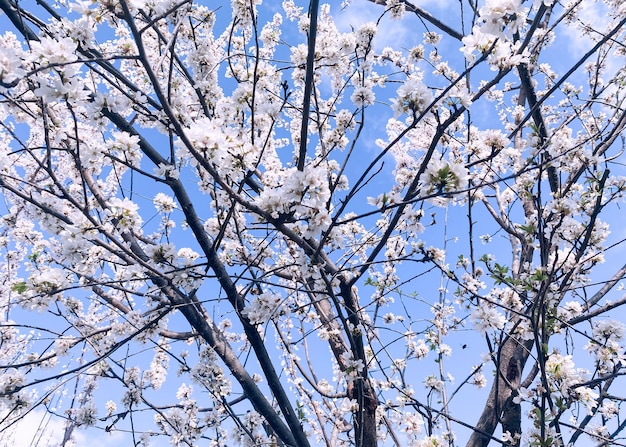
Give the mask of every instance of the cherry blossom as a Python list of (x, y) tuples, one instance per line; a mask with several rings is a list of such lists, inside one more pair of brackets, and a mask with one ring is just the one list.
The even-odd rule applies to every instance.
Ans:
[(140, 0), (2, 2), (0, 46), (0, 280), (0, 440), (13, 446), (28, 416), (43, 415), (41, 429), (26, 427), (35, 439), (62, 439), (62, 445), (110, 433), (131, 445), (354, 446), (618, 445), (623, 433), (624, 322), (622, 210), (626, 183), (622, 142), (626, 127), (624, 76), (626, 19), (623, 1), (571, 2), (504, 0), (461, 1), (459, 5), (394, 0), (324, 4), (314, 1), (233, 1), (210, 3)]

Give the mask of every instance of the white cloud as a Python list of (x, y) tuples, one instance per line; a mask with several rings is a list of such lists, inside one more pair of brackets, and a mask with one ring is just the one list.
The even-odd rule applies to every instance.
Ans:
[[(612, 30), (615, 25), (615, 21), (610, 17), (609, 10), (606, 5), (594, 2), (583, 2), (577, 10), (576, 18), (576, 22), (561, 29), (562, 34), (557, 36), (556, 46), (565, 44), (569, 47), (566, 53), (572, 57), (563, 61), (568, 66), (574, 63), (596, 45), (600, 36)], [(604, 60), (604, 71), (603, 77), (606, 82), (617, 74), (616, 73), (624, 67), (624, 58), (610, 54)], [(584, 84), (586, 80), (586, 75), (580, 72), (571, 79), (574, 84)], [(610, 86), (605, 93), (607, 97), (616, 92), (616, 86)], [(587, 25), (591, 30), (587, 33), (583, 32), (581, 24)], [(588, 59), (588, 63), (597, 61), (596, 54)]]
[[(352, 5), (339, 12), (334, 8), (332, 10), (336, 25), (339, 30), (343, 32), (348, 32), (352, 29), (356, 29), (361, 25), (368, 22), (376, 22), (384, 11), (384, 7), (365, 0), (354, 1)], [(379, 30), (375, 40), (376, 47), (381, 47), (390, 46), (399, 42), (406, 41), (406, 38), (410, 31), (410, 23), (406, 20), (392, 21), (384, 18), (381, 22)]]
[[(57, 447), (61, 445), (65, 431), (65, 421), (60, 418), (51, 418), (49, 413), (39, 410), (34, 410), (23, 417), (20, 421), (8, 428), (0, 427), (0, 447)], [(111, 445), (130, 445), (131, 441), (122, 433), (118, 432), (107, 433), (101, 430), (93, 429), (84, 430), (76, 429), (73, 433), (73, 444), (68, 443), (67, 446), (107, 447)], [(3, 411), (0, 415), (2, 419), (7, 415)]]
[[(27, 414), (18, 422), (6, 429), (3, 429), (0, 433), (0, 447), (28, 447), (34, 445), (43, 447), (52, 446), (57, 446), (62, 442), (64, 430), (64, 422), (59, 419), (51, 420), (48, 414), (38, 410), (34, 410)], [(3, 411), (2, 418), (7, 415)]]
[(587, 24), (596, 30), (602, 31), (608, 29), (610, 19), (606, 13), (606, 8), (601, 4), (593, 2), (582, 2), (577, 9), (577, 21), (572, 24), (565, 27), (565, 34), (568, 40), (568, 44), (572, 52), (577, 55), (582, 55), (588, 51), (594, 44), (589, 37), (589, 36), (582, 32), (578, 25), (581, 23)]
[[(409, 48), (420, 42), (423, 36), (421, 31), (416, 35), (416, 21), (420, 20), (411, 13), (407, 13), (402, 20), (392, 20), (388, 14), (381, 20), (378, 33), (375, 40), (375, 45), (378, 50), (388, 46), (398, 49), (400, 47)], [(337, 26), (340, 31), (347, 32), (367, 22), (376, 22), (385, 10), (385, 5), (376, 4), (368, 0), (353, 0), (350, 6), (341, 11), (337, 6), (333, 6), (331, 10)], [(412, 2), (435, 16), (445, 9), (450, 0), (422, 0)], [(433, 26), (429, 27), (433, 30), (438, 30)], [(417, 29), (422, 29), (421, 22)]]

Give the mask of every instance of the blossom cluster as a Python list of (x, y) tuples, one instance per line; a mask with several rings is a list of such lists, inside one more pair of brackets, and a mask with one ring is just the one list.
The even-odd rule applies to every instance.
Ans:
[[(65, 424), (64, 442), (70, 443), (75, 428), (131, 433), (135, 444), (146, 446), (160, 436), (173, 445), (325, 445), (333, 447), (387, 443), (411, 446), (453, 445), (456, 426), (474, 427), (471, 443), (551, 445), (564, 441), (566, 423), (577, 437), (609, 442), (623, 430), (621, 379), (626, 364), (623, 322), (615, 320), (626, 300), (614, 294), (625, 268), (615, 267), (621, 245), (619, 205), (626, 190), (620, 141), (625, 129), (624, 6), (620, 1), (559, 3), (549, 0), (483, 0), (448, 9), (443, 19), (429, 2), (377, 1), (341, 8), (285, 0), (280, 4), (235, 0), (219, 7), (172, 1), (80, 1), (40, 3), (36, 13), (27, 2), (0, 2), (0, 25), (14, 29), (0, 35), (0, 185), (4, 200), (0, 220), (0, 432), (39, 410)], [(498, 408), (497, 421), (518, 422), (524, 433), (501, 431), (462, 409), (474, 397), (490, 399), (483, 411)], [(352, 8), (366, 5), (379, 16), (359, 21)], [(521, 418), (519, 408), (530, 415), (531, 428)]]

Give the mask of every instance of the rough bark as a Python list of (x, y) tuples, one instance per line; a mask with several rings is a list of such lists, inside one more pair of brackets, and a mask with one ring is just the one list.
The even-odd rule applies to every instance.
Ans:
[(487, 447), (497, 426), (501, 423), (504, 431), (508, 431), (512, 434), (521, 432), (521, 412), (519, 406), (512, 401), (521, 381), (521, 374), (528, 358), (533, 342), (529, 341), (521, 342), (512, 337), (508, 337), (503, 343), (496, 359), (497, 375), (497, 380), (494, 380), (489, 396), (482, 413), (468, 442), (466, 447)]

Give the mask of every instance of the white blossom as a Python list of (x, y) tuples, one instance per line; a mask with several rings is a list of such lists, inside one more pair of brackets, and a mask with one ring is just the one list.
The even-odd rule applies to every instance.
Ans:
[(154, 198), (153, 201), (155, 208), (160, 212), (167, 213), (171, 213), (175, 208), (176, 210), (176, 205), (172, 197), (167, 195), (163, 193), (157, 193)]
[(470, 320), (473, 324), (475, 328), (483, 334), (490, 330), (496, 330), (503, 329), (507, 321), (505, 315), (503, 314), (494, 307), (485, 303), (476, 307), (472, 312), (470, 316)]
[(269, 292), (265, 292), (265, 293), (254, 295), (250, 302), (242, 312), (242, 314), (246, 316), (252, 324), (263, 324), (289, 311), (283, 298), (277, 294)]
[(410, 78), (399, 87), (397, 91), (397, 97), (391, 101), (393, 101), (392, 109), (394, 110), (396, 116), (406, 113), (414, 113), (416, 114), (424, 111), (432, 102), (432, 94), (426, 85), (419, 79), (413, 77)]

